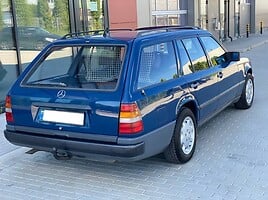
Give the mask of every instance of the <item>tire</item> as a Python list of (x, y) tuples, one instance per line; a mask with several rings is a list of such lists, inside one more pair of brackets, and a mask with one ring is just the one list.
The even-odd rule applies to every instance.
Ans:
[(185, 163), (191, 159), (194, 153), (196, 144), (196, 137), (197, 129), (196, 120), (194, 115), (192, 111), (188, 108), (183, 108), (178, 116), (174, 132), (170, 143), (166, 150), (164, 152), (165, 157), (168, 161), (173, 163), (180, 164)]
[(252, 75), (251, 74), (247, 74), (244, 87), (240, 98), (238, 102), (235, 103), (235, 107), (239, 109), (247, 109), (251, 107), (253, 102), (254, 96), (254, 79)]

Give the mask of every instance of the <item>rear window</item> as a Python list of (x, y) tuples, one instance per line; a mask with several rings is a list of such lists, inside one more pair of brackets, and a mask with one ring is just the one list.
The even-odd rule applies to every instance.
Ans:
[(23, 84), (28, 86), (49, 87), (58, 87), (79, 88), (94, 89), (111, 90), (115, 89), (119, 78), (125, 50), (125, 46), (101, 46), (91, 46), (67, 47), (54, 49), (40, 62), (33, 68), (27, 76)]

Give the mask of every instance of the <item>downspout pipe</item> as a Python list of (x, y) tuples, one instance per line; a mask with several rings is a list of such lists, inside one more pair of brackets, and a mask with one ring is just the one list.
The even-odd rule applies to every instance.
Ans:
[(104, 29), (107, 33), (108, 30), (108, 33), (110, 28), (109, 15), (109, 4), (108, 0), (104, 0), (103, 2), (103, 6), (104, 22)]
[(232, 42), (233, 40), (233, 39), (230, 35), (230, 0), (227, 1), (228, 5), (228, 12), (227, 19), (228, 23), (227, 30), (227, 36)]

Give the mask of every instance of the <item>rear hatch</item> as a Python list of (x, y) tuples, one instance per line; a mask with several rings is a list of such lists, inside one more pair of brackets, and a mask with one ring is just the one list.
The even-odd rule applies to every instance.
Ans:
[(124, 73), (123, 67), (124, 63), (124, 57), (126, 46), (122, 45), (88, 45), (74, 47), (68, 46), (61, 48), (55, 47), (34, 63), (33, 62), (25, 74), (22, 81), (17, 81), (10, 92), (14, 124), (17, 130), (29, 131), (37, 133), (46, 131), (50, 132), (54, 130), (54, 134), (59, 134), (63, 133), (71, 137), (77, 137), (82, 134), (87, 134), (98, 140), (103, 136), (111, 136), (112, 140), (116, 141), (118, 130), (120, 103), (123, 91)]

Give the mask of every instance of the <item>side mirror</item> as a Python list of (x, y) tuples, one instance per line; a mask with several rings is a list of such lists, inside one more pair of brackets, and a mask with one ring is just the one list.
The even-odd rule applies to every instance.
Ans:
[(226, 61), (228, 62), (235, 61), (239, 61), (240, 59), (240, 52), (226, 52), (224, 56)]

